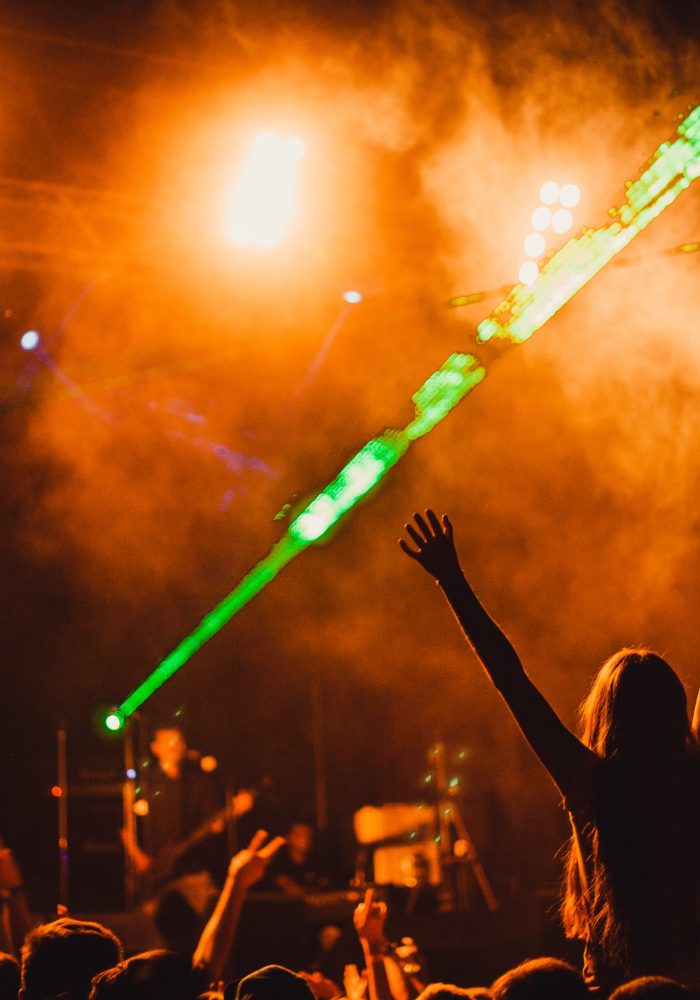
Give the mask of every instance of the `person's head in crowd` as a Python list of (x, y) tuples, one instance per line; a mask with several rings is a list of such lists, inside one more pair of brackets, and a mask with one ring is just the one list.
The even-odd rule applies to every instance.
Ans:
[(310, 823), (302, 821), (296, 821), (291, 823), (286, 836), (286, 847), (289, 857), (294, 861), (298, 863), (304, 863), (310, 855), (313, 847), (314, 833), (313, 827)]
[(122, 946), (117, 937), (100, 923), (65, 917), (37, 926), (26, 937), (21, 956), (21, 997), (25, 1000), (49, 1000), (60, 995), (66, 1000), (86, 1000), (92, 979), (97, 973), (114, 965), (122, 959)]
[(693, 991), (673, 980), (663, 977), (649, 976), (633, 980), (615, 989), (608, 1000), (636, 1000), (641, 997), (645, 1000), (683, 1000), (694, 995)]
[(685, 754), (690, 737), (690, 728), (686, 692), (677, 674), (661, 656), (646, 650), (625, 648), (612, 655), (600, 669), (579, 711), (583, 742), (600, 756), (605, 758), (634, 756), (635, 760), (656, 758), (673, 763)]
[(148, 951), (134, 956), (96, 975), (93, 980), (89, 1000), (195, 1000), (200, 991), (199, 986), (188, 959), (176, 953), (161, 949)]
[(310, 987), (302, 977), (283, 967), (276, 965), (268, 965), (243, 978), (238, 984), (235, 994), (235, 999), (231, 997), (228, 988), (225, 992), (226, 1000), (314, 1000), (314, 995)]
[(677, 956), (680, 969), (691, 960), (699, 944), (695, 915), (700, 895), (700, 867), (695, 860), (700, 811), (696, 807), (698, 778), (685, 689), (677, 674), (661, 656), (647, 650), (626, 648), (614, 654), (601, 667), (579, 711), (581, 741), (608, 764), (599, 774), (596, 790), (592, 877), (595, 883), (595, 912), (591, 913), (588, 890), (582, 880), (577, 848), (572, 838), (569, 847), (562, 915), (568, 937), (588, 939), (591, 923), (596, 926), (597, 945), (604, 960), (626, 973), (627, 978), (644, 973), (672, 973), (669, 956)]
[(484, 987), (480, 987), (462, 988), (451, 984), (439, 983), (432, 983), (425, 988), (415, 1000), (491, 1000), (492, 995), (490, 991)]
[(16, 958), (8, 953), (0, 952), (0, 1000), (17, 1000), (18, 993), (20, 988), (20, 973), (19, 964)]
[(170, 723), (160, 723), (153, 729), (153, 737), (150, 744), (151, 751), (164, 772), (175, 777), (179, 775), (180, 767), (187, 753), (187, 745), (182, 731), (177, 725)]
[(549, 956), (525, 961), (500, 976), (490, 987), (490, 993), (493, 1000), (587, 1000), (590, 996), (580, 972), (567, 963)]

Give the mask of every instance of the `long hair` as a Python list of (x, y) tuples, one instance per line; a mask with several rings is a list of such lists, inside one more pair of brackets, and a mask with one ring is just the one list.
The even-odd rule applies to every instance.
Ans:
[(697, 764), (693, 753), (685, 690), (679, 678), (663, 658), (646, 650), (623, 649), (605, 661), (579, 711), (582, 741), (601, 758), (594, 777), (594, 791), (581, 841), (572, 838), (568, 844), (562, 913), (566, 936), (589, 940), (605, 963), (631, 976), (681, 967), (695, 956), (698, 945), (698, 843)]

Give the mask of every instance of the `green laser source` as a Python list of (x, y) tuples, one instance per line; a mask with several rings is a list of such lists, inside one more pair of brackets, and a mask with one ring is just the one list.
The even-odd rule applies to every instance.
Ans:
[[(321, 540), (335, 524), (375, 488), (415, 440), (430, 432), (448, 413), (486, 377), (486, 368), (474, 355), (456, 353), (449, 356), (412, 397), (416, 416), (403, 430), (388, 429), (362, 446), (326, 488), (322, 489), (292, 521), (285, 534), (271, 550), (122, 703), (105, 717), (105, 726), (114, 731), (199, 650), (211, 638), (280, 573), (283, 568), (310, 545)], [(625, 203), (619, 210), (610, 210), (615, 221), (597, 230), (590, 229), (577, 238), (571, 240), (549, 258), (532, 286), (516, 285), (490, 315), (477, 327), (477, 340), (483, 343), (493, 337), (522, 343), (544, 324), (579, 290), (700, 175), (700, 105), (679, 126), (674, 140), (661, 145), (635, 183), (628, 184)]]

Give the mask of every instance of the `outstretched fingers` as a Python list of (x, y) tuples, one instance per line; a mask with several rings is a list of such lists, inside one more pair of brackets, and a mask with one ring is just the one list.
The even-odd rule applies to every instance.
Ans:
[(407, 532), (420, 550), (426, 543), (426, 538), (419, 533), (412, 524), (406, 523), (404, 526)]
[(426, 516), (430, 524), (434, 536), (439, 536), (443, 534), (443, 529), (436, 515), (432, 509), (426, 509)]
[(398, 539), (398, 543), (403, 552), (411, 558), (415, 560), (418, 560), (420, 556), (420, 552), (413, 549), (407, 544), (403, 538)]
[(258, 851), (258, 856), (266, 861), (272, 858), (286, 842), (285, 838), (282, 836), (276, 836), (264, 847)]
[(268, 836), (268, 832), (263, 829), (258, 829), (249, 842), (247, 849), (252, 853), (256, 853), (261, 848)]
[[(422, 533), (422, 542), (429, 542), (433, 537), (433, 533), (428, 526), (425, 519), (421, 514), (416, 512), (414, 515), (414, 519), (419, 528)], [(426, 515), (429, 517), (430, 512), (426, 511)]]

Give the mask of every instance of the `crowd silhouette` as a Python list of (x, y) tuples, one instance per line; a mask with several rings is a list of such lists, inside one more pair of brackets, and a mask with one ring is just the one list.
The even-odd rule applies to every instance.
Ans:
[[(558, 789), (571, 826), (562, 879), (561, 918), (566, 935), (583, 943), (582, 970), (552, 956), (532, 957), (505, 971), (490, 985), (431, 983), (425, 968), (408, 968), (386, 935), (387, 905), (370, 885), (355, 909), (353, 923), (364, 965), (347, 964), (342, 983), (333, 982), (317, 969), (293, 970), (270, 963), (237, 981), (226, 976), (237, 947), (237, 931), (249, 891), (267, 877), (280, 890), (302, 895), (311, 830), (303, 823), (291, 828), (292, 841), (258, 830), (245, 848), (233, 854), (214, 904), (192, 947), (150, 950), (126, 957), (118, 936), (100, 923), (61, 915), (53, 921), (36, 924), (24, 897), (21, 873), (10, 848), (0, 848), (0, 888), (6, 953), (0, 954), (0, 1000), (194, 1000), (200, 996), (225, 1000), (336, 1000), (443, 1000), (460, 997), (485, 1000), (562, 1000), (699, 997), (700, 991), (700, 698), (691, 723), (684, 686), (664, 658), (646, 649), (625, 648), (612, 655), (599, 670), (580, 708), (580, 736), (567, 728), (533, 682), (505, 634), (483, 607), (462, 571), (449, 518), (427, 510), (406, 524), (400, 548), (437, 582), (469, 644), (506, 703), (523, 734)], [(170, 726), (172, 754), (178, 779), (184, 758), (176, 730)], [(133, 856), (147, 871), (152, 859), (138, 851)], [(163, 825), (174, 822), (164, 805)]]

